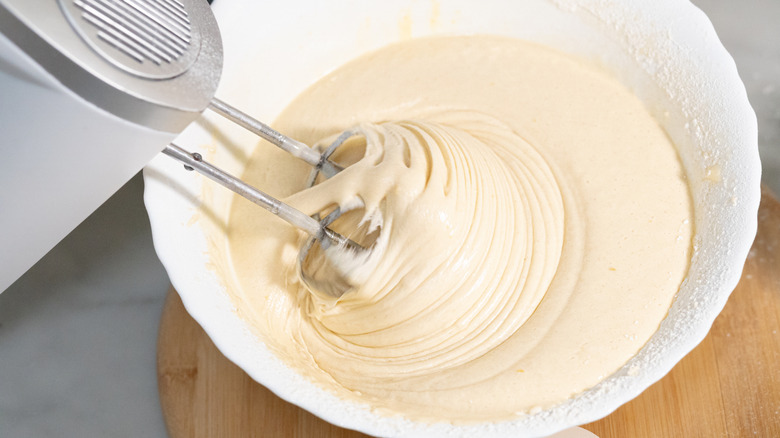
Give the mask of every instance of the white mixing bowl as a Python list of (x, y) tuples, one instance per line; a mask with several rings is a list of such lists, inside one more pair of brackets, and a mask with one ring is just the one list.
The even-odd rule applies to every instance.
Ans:
[[(345, 0), (281, 2), (277, 1), (230, 0), (216, 2), (215, 9), (225, 45), (225, 68), (218, 96), (264, 121), (271, 121), (293, 97), (326, 73), (362, 53), (406, 38), (445, 34), (499, 34), (535, 41), (602, 64), (640, 97), (677, 146), (689, 180), (695, 205), (695, 249), (688, 275), (668, 315), (647, 345), (619, 371), (589, 390), (553, 408), (512, 421), (461, 426), (445, 423), (429, 424), (379, 416), (363, 405), (344, 401), (312, 384), (276, 358), (237, 316), (221, 279), (229, 274), (223, 233), (233, 194), (165, 157), (157, 157), (145, 170), (146, 199), (157, 252), (190, 314), (200, 323), (219, 349), (253, 378), (284, 398), (335, 424), (380, 436), (430, 437), (447, 436), (511, 437), (542, 436), (605, 416), (662, 377), (704, 338), (737, 282), (755, 233), (760, 191), (756, 121), (734, 63), (720, 43), (706, 15), (686, 1), (542, 0), (355, 1)], [(241, 176), (246, 158), (257, 143), (257, 138), (209, 113), (203, 120), (186, 131), (177, 142), (202, 152), (210, 161)]]

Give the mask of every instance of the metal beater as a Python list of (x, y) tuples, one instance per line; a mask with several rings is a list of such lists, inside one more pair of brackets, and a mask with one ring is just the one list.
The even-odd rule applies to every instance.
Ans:
[[(314, 245), (319, 244), (325, 251), (334, 245), (348, 251), (365, 251), (362, 246), (328, 227), (347, 211), (338, 206), (321, 220), (319, 214), (309, 216), (203, 160), (199, 153), (191, 153), (171, 142), (162, 152), (184, 164), (186, 170), (195, 170), (274, 214), (310, 235), (301, 249), (297, 258), (298, 269), (301, 279), (311, 289), (338, 298), (352, 287), (339, 275), (323, 276), (307, 270), (307, 259)], [(306, 186), (311, 187), (315, 184), (319, 175), (329, 178), (341, 171), (342, 167), (329, 159), (336, 149), (357, 134), (351, 131), (345, 131), (334, 140), (322, 153), (282, 134), (215, 97), (209, 108), (302, 160), (313, 167)]]

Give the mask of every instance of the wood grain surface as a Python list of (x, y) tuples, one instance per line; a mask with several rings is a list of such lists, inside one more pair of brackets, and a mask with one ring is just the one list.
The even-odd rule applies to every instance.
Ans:
[[(602, 438), (623, 437), (780, 437), (780, 203), (765, 192), (760, 209), (758, 234), (746, 264), (742, 279), (706, 339), (665, 377), (636, 398), (602, 420), (582, 426)], [(171, 290), (168, 294), (160, 325), (158, 344), (158, 383), (163, 414), (171, 437), (310, 437), (314, 438), (361, 437), (366, 435), (333, 426), (275, 396), (222, 356), (200, 327), (186, 312), (177, 294)]]

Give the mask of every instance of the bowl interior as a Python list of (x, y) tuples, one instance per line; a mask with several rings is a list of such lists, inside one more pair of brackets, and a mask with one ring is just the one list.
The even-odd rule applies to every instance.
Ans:
[[(664, 0), (650, 3), (562, 0), (420, 2), (409, 0), (392, 2), (308, 1), (292, 7), (283, 3), (235, 0), (214, 5), (224, 42), (225, 66), (218, 97), (268, 123), (300, 92), (328, 72), (362, 53), (408, 38), (452, 34), (497, 34), (535, 41), (601, 64), (633, 90), (643, 101), (676, 144), (689, 181), (695, 207), (694, 251), (690, 271), (667, 317), (656, 334), (634, 359), (599, 385), (551, 409), (512, 421), (485, 425), (461, 426), (415, 423), (403, 419), (378, 417), (365, 406), (342, 401), (305, 380), (272, 355), (236, 314), (222, 280), (230, 275), (224, 230), (233, 194), (189, 172), (182, 172), (180, 166), (166, 157), (158, 157), (145, 169), (145, 200), (152, 224), (155, 247), (187, 309), (227, 357), (276, 394), (335, 424), (377, 435), (444, 436), (453, 433), (477, 436), (541, 436), (603, 417), (657, 381), (702, 340), (736, 284), (755, 233), (760, 174), (755, 117), (732, 59), (721, 45), (707, 17), (687, 1)], [(176, 141), (200, 151), (208, 160), (239, 176), (257, 141), (256, 137), (208, 112)]]

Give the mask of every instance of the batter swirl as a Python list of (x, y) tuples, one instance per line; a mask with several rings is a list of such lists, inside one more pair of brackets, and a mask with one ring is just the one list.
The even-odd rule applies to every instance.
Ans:
[[(359, 222), (369, 224), (369, 229), (382, 228), (372, 255), (348, 279), (357, 287), (339, 299), (303, 292), (299, 295), (319, 341), (330, 349), (331, 354), (348, 356), (361, 361), (379, 385), (398, 377), (435, 373), (479, 358), (512, 335), (528, 318), (544, 296), (555, 273), (562, 248), (564, 212), (560, 189), (546, 161), (532, 146), (501, 122), (479, 113), (452, 110), (424, 120), (363, 124), (357, 130), (367, 138), (364, 157), (336, 176), (286, 199), (292, 204), (311, 214), (332, 205), (353, 205), (358, 198), (366, 207)], [(351, 372), (341, 373), (338, 367), (327, 372), (348, 386)]]

